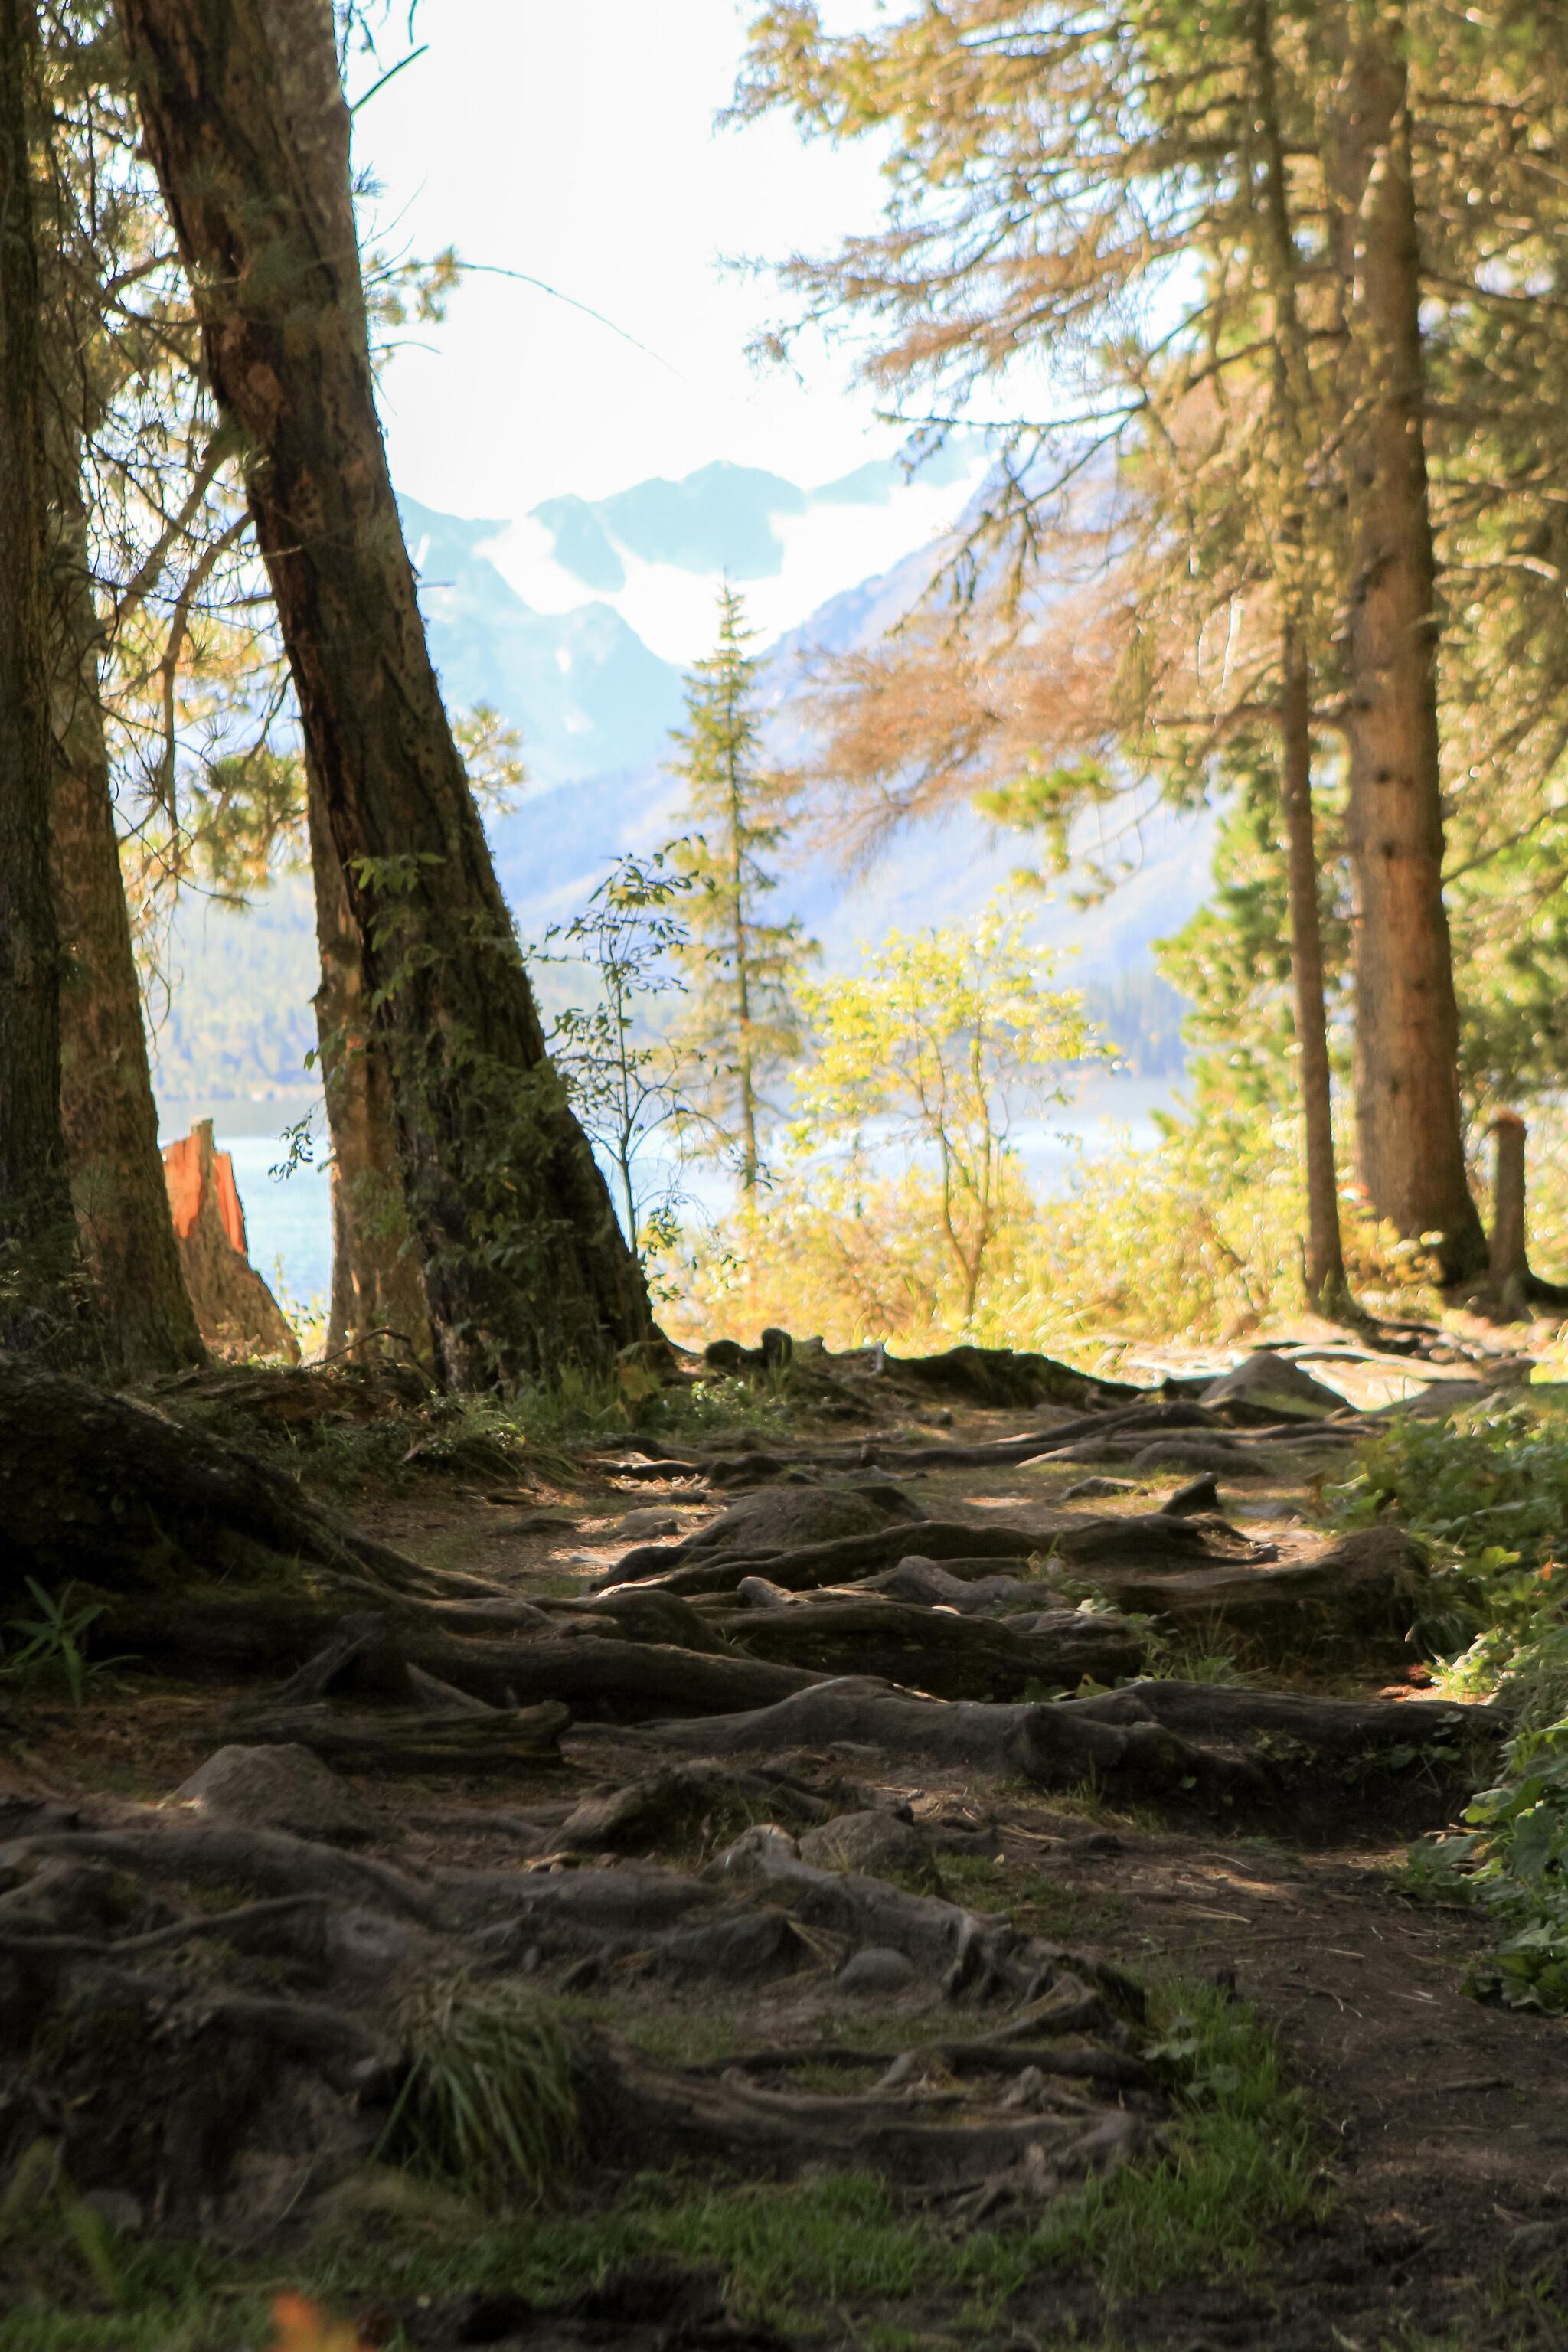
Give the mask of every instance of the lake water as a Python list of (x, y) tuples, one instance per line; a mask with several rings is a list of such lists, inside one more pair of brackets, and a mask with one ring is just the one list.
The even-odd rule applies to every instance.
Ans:
[[(246, 1219), (250, 1259), (270, 1286), (297, 1308), (329, 1298), (331, 1283), (331, 1217), (328, 1171), (323, 1165), (299, 1165), (283, 1179), (269, 1172), (285, 1160), (284, 1129), (314, 1110), (319, 1151), (325, 1156), (317, 1097), (301, 1096), (265, 1101), (164, 1102), (160, 1107), (163, 1141), (184, 1134), (196, 1118), (212, 1117), (218, 1147), (230, 1152)], [(1157, 1141), (1156, 1114), (1176, 1107), (1178, 1084), (1170, 1079), (1110, 1076), (1088, 1079), (1075, 1102), (1017, 1137), (1020, 1160), (1037, 1188), (1046, 1192), (1063, 1190), (1081, 1160), (1100, 1158), (1124, 1145), (1144, 1150)], [(718, 1194), (709, 1202), (693, 1184), (688, 1188), (706, 1206), (721, 1207)]]

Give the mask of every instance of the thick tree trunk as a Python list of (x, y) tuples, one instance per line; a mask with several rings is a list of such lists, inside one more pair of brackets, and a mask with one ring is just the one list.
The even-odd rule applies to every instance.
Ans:
[(332, 1281), (326, 1356), (361, 1359), (384, 1353), (426, 1363), (433, 1354), (418, 1260), (412, 1243), (398, 1159), (396, 1121), (385, 1048), (368, 1018), (363, 944), (312, 764), (308, 760), (310, 846), (321, 979), (315, 998), (325, 1106), (331, 1144)]
[(550, 1374), (571, 1361), (601, 1370), (651, 1328), (645, 1288), (587, 1144), (548, 1059), (529, 984), (429, 659), (376, 417), (350, 187), (349, 119), (338, 78), (331, 0), (121, 0), (147, 141), (190, 272), (213, 385), (248, 447), (247, 488), (339, 865), (346, 877), (395, 1106), (405, 1190), (440, 1370), (453, 1384)]
[(1348, 458), (1352, 570), (1347, 635), (1350, 848), (1355, 887), (1357, 1119), (1362, 1178), (1374, 1211), (1411, 1239), (1434, 1233), (1443, 1280), (1457, 1283), (1485, 1268), (1486, 1241), (1467, 1180), (1458, 1078), (1458, 1023), (1442, 881), (1444, 842), (1436, 700), (1436, 586), (1424, 436), (1419, 252), (1401, 12), (1359, 13), (1335, 100), (1331, 170), (1349, 307)]
[(94, 1337), (79, 1292), (75, 1239), (59, 1107), (59, 949), (49, 874), (50, 742), (44, 592), (44, 477), (37, 379), (39, 292), (29, 173), (28, 113), (34, 89), (36, 24), (30, 0), (0, 0), (0, 1347), (32, 1349), (60, 1361), (79, 1360), (91, 1350)]
[(73, 454), (50, 467), (54, 531), (51, 579), (54, 736), (51, 839), (54, 900), (62, 938), (60, 1112), (78, 1232), (87, 1274), (98, 1297), (110, 1362), (132, 1379), (173, 1372), (205, 1362), (205, 1353), (183, 1274), (170, 1213), (129, 919), (122, 886), (100, 695), (100, 631), (89, 567), (86, 514)]

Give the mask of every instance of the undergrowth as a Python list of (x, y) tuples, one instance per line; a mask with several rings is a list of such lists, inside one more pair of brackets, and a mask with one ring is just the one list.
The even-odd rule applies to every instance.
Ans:
[(666, 1384), (637, 1379), (593, 1379), (569, 1370), (553, 1386), (521, 1389), (511, 1396), (441, 1395), (359, 1419), (313, 1419), (281, 1429), (227, 1407), (221, 1397), (187, 1409), (189, 1418), (258, 1450), (279, 1455), (317, 1486), (340, 1489), (408, 1487), (431, 1475), (509, 1489), (574, 1484), (582, 1474), (571, 1449), (597, 1441), (610, 1444), (633, 1433), (679, 1441), (729, 1434), (763, 1439), (788, 1435), (798, 1424), (798, 1402), (787, 1367), (742, 1380), (724, 1375)]
[[(504, 2288), (543, 2303), (572, 2295), (623, 2267), (654, 2259), (721, 2273), (735, 2311), (803, 2331), (849, 2326), (856, 2344), (900, 2340), (890, 2316), (860, 2323), (881, 2305), (939, 2304), (969, 2343), (1010, 2337), (1007, 2305), (1026, 2289), (1089, 2273), (1114, 2302), (1182, 2278), (1253, 2271), (1278, 2235), (1320, 2210), (1322, 2200), (1305, 2105), (1282, 2080), (1274, 2040), (1248, 2008), (1211, 1989), (1172, 1988), (1154, 1997), (1149, 2055), (1164, 2076), (1174, 2105), (1158, 2153), (1038, 2209), (1024, 2207), (994, 2225), (948, 2233), (882, 2181), (862, 2175), (820, 2175), (787, 2184), (715, 2179), (675, 2169), (632, 2179), (602, 2208), (579, 2192), (503, 2208), (453, 2192), (449, 2167), (459, 2147), (475, 2146), (469, 2126), (454, 2130), (451, 2093), (426, 2119), (422, 2173), (380, 2168), (346, 2186), (290, 2284), (343, 2312), (361, 2301), (469, 2294)], [(33, 2215), (26, 2238), (28, 2277), (0, 2319), (0, 2352), (257, 2352), (277, 2276), (236, 2275), (204, 2249), (106, 2237), (90, 2262), (57, 2210), (46, 2230)], [(421, 2044), (450, 2065), (450, 2024), (437, 2016)], [(514, 2169), (507, 2137), (479, 2136), (490, 2166)], [(526, 2061), (531, 2082), (541, 2079), (536, 2052)], [(553, 2164), (564, 2144), (557, 2134), (545, 2161)], [(464, 2053), (458, 2073), (468, 2081), (472, 2053)]]
[(403, 2020), (409, 2061), (377, 2151), (483, 2200), (539, 2196), (563, 2182), (581, 2154), (582, 2136), (572, 2044), (555, 2016), (525, 1990), (505, 1982), (480, 1988), (459, 1977), (422, 1990), (405, 2007)]
[(1339, 1524), (1353, 1528), (1392, 1517), (1424, 1543), (1432, 1563), (1432, 1595), (1416, 1627), (1417, 1638), (1435, 1654), (1451, 1654), (1444, 1677), (1456, 1696), (1486, 1696), (1507, 1672), (1519, 1669), (1568, 1599), (1568, 1574), (1557, 1554), (1568, 1531), (1568, 1412), (1522, 1399), (1482, 1403), (1447, 1421), (1395, 1420), (1385, 1433), (1362, 1444), (1351, 1479), (1326, 1493)]
[(1495, 1700), (1509, 1709), (1513, 1727), (1496, 1784), (1473, 1797), (1458, 1832), (1417, 1845), (1407, 1866), (1411, 1889), (1472, 1901), (1489, 1918), (1494, 1951), (1472, 1971), (1472, 1990), (1514, 2006), (1568, 2010), (1568, 1416), (1558, 1404), (1527, 1399), (1485, 1403), (1447, 1423), (1404, 1421), (1360, 1450), (1358, 1471), (1334, 1497), (1342, 1522), (1365, 1523), (1389, 1513), (1426, 1543), (1437, 1600), (1424, 1627), (1437, 1651), (1449, 1647), (1437, 1678), (1449, 1696)]

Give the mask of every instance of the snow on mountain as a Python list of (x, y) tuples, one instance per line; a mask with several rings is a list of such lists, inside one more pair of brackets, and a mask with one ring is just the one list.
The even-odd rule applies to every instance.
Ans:
[(563, 614), (581, 607), (585, 589), (609, 604), (659, 657), (684, 667), (709, 649), (718, 589), (725, 576), (745, 590), (749, 616), (764, 641), (797, 625), (845, 583), (885, 570), (951, 527), (984, 473), (986, 459), (978, 441), (959, 439), (911, 471), (900, 459), (874, 461), (810, 490), (762, 469), (715, 462), (678, 481), (653, 479), (596, 501), (569, 496), (545, 501), (517, 524), (501, 527), (482, 541), (483, 556), (536, 613)]
[[(521, 730), (531, 787), (521, 804), (490, 828), (499, 873), (526, 943), (581, 907), (617, 855), (656, 847), (679, 830), (681, 790), (664, 764), (682, 708), (681, 669), (710, 647), (721, 581), (741, 583), (769, 656), (768, 694), (782, 756), (791, 750), (790, 689), (801, 651), (875, 643), (915, 602), (981, 474), (982, 456), (961, 445), (910, 478), (902, 464), (877, 462), (811, 490), (757, 468), (714, 464), (678, 482), (647, 481), (604, 499), (549, 499), (521, 523), (449, 517), (406, 498), (401, 505), (434, 657), (453, 709), (488, 702)], [(159, 1089), (171, 1097), (274, 1096), (299, 1066), (310, 1036), (313, 948), (309, 881), (283, 877), (255, 911), (237, 915), (194, 901), (180, 911), (166, 965), (177, 985), (159, 1044)], [(963, 919), (1027, 858), (1027, 845), (960, 806), (900, 835), (868, 872), (852, 877), (816, 854), (783, 871), (781, 897), (837, 965), (887, 929)], [(1211, 838), (1205, 821), (1161, 817), (1150, 827), (1138, 873), (1102, 907), (1084, 915), (1064, 896), (1040, 903), (1037, 936), (1068, 960), (1071, 978), (1104, 982), (1147, 965), (1150, 941), (1181, 924), (1205, 890)]]

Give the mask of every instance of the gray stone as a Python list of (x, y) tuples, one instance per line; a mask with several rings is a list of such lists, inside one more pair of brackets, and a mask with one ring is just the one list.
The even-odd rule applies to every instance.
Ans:
[(1291, 1361), (1266, 1349), (1250, 1355), (1203, 1391), (1201, 1402), (1211, 1407), (1234, 1400), (1276, 1412), (1280, 1419), (1313, 1419), (1346, 1408), (1345, 1396), (1310, 1376)]
[(621, 1517), (611, 1530), (606, 1530), (605, 1540), (645, 1541), (679, 1534), (682, 1525), (681, 1514), (670, 1507), (646, 1507), (633, 1509)]
[(892, 1948), (871, 1946), (853, 1954), (836, 1979), (840, 1990), (860, 1994), (890, 1994), (903, 1991), (914, 1981), (916, 1971), (909, 1958)]
[(798, 1842), (801, 1859), (817, 1868), (883, 1877), (895, 1876), (932, 1888), (941, 1883), (925, 1839), (919, 1829), (887, 1811), (869, 1810), (843, 1815), (803, 1832)]
[(790, 1606), (803, 1605), (798, 1595), (759, 1576), (742, 1577), (736, 1588), (735, 1597), (737, 1604), (743, 1607), (773, 1609)]
[(230, 1745), (218, 1750), (174, 1792), (174, 1801), (223, 1819), (329, 1843), (361, 1843), (388, 1834), (385, 1824), (306, 1747), (289, 1744), (255, 1747)]
[(708, 1879), (761, 1876), (799, 1862), (801, 1852), (795, 1839), (775, 1823), (755, 1823), (744, 1831), (707, 1864), (701, 1875)]

